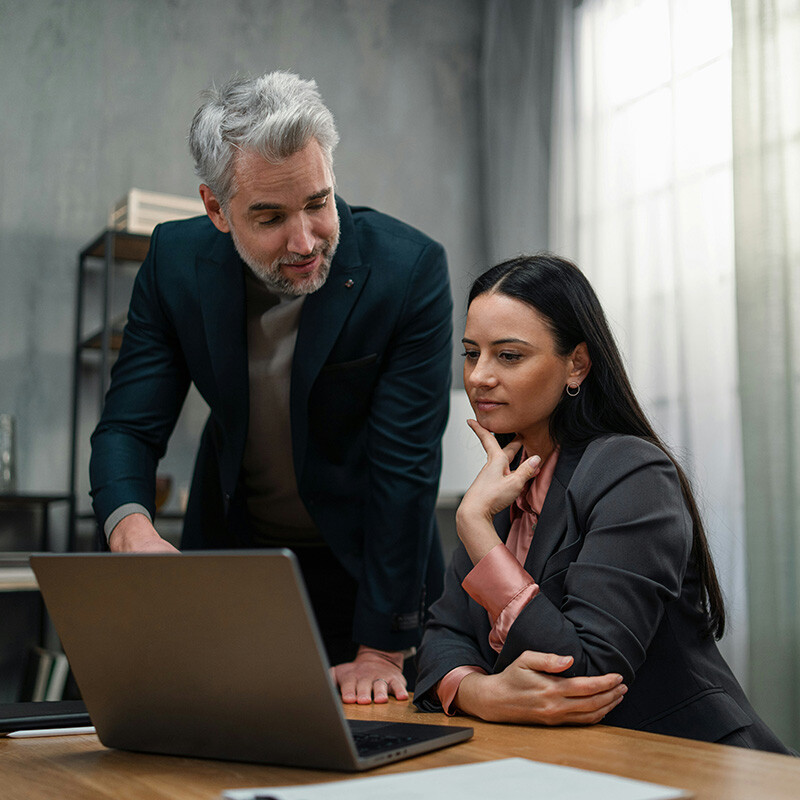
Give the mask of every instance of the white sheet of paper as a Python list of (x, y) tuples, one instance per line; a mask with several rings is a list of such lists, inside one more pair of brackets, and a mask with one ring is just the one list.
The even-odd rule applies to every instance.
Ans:
[(372, 777), (364, 777), (342, 781), (299, 786), (228, 790), (221, 796), (226, 800), (376, 800), (440, 800), (445, 797), (457, 797), (461, 800), (486, 800), (491, 797), (524, 798), (534, 797), (555, 800), (665, 800), (690, 796), (685, 792), (675, 788), (637, 781), (597, 772), (532, 761), (521, 757), (501, 760)]

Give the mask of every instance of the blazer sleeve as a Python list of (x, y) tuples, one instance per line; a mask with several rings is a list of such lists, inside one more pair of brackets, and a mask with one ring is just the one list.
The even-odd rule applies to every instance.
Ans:
[(486, 611), (471, 599), (462, 588), (462, 581), (472, 568), (472, 563), (462, 544), (458, 546), (446, 572), (443, 595), (431, 608), (417, 659), (417, 673), (414, 702), (421, 711), (443, 711), (435, 688), (439, 681), (452, 670), (461, 666), (478, 666), (488, 673), (493, 671), (496, 655), (487, 644), (490, 628)]
[(367, 425), (367, 453), (369, 481), (364, 523), (365, 537), (354, 623), (355, 641), (383, 649), (401, 650), (418, 644), (421, 630), (421, 612), (432, 550), (437, 547), (435, 587), (428, 581), (427, 590), (437, 597), (441, 589), (441, 552), (434, 540), (435, 505), (441, 464), (441, 440), (448, 414), (452, 345), (452, 303), (444, 248), (431, 240), (420, 252), (406, 285), (400, 314), (372, 397)]
[(172, 323), (162, 301), (158, 265), (159, 227), (153, 233), (148, 255), (137, 273), (119, 357), (111, 371), (111, 382), (100, 421), (91, 437), (92, 449), (90, 464), (91, 491), (95, 513), (101, 526), (114, 510), (125, 503), (139, 503), (154, 514), (156, 467), (165, 450), (190, 384), (189, 373)]
[(636, 437), (618, 436), (592, 443), (578, 466), (567, 489), (567, 528), (564, 542), (549, 559), (540, 580), (540, 592), (516, 618), (494, 670), (500, 672), (526, 649), (574, 656), (574, 664), (565, 676), (620, 673), (626, 682), (632, 681), (664, 614), (665, 605), (679, 596), (692, 545), (692, 524), (682, 496), (677, 473), (670, 459), (658, 448)]

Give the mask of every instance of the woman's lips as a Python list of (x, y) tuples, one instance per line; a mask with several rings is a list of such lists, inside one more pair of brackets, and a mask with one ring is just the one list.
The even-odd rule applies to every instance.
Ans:
[(505, 404), (495, 401), (491, 400), (482, 400), (480, 399), (475, 401), (476, 409), (482, 411), (491, 411)]

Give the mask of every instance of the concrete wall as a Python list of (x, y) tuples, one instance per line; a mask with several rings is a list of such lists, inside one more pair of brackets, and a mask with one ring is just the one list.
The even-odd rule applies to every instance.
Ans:
[(237, 71), (258, 73), (281, 67), (315, 79), (338, 121), (342, 140), (335, 159), (339, 192), (352, 203), (372, 205), (420, 227), (447, 247), (456, 297), (456, 327), (460, 327), (466, 278), (486, 264), (479, 201), (478, 70), (483, 3), (477, 0), (235, 0), (224, 2), (167, 0), (0, 0), (0, 293), (0, 409), (17, 417), (20, 490), (63, 491), (68, 485), (69, 408), (77, 251), (104, 228), (110, 207), (132, 187), (196, 197), (197, 184), (185, 144), (186, 131), (202, 88)]

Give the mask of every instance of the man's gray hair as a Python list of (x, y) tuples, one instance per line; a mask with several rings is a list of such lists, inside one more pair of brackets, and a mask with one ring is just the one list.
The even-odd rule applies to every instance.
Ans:
[(275, 71), (256, 78), (237, 76), (220, 88), (213, 87), (202, 94), (205, 100), (194, 116), (189, 133), (189, 146), (195, 162), (195, 173), (210, 187), (224, 210), (237, 189), (234, 184), (234, 155), (239, 150), (255, 150), (271, 163), (277, 163), (299, 151), (313, 138), (319, 142), (331, 170), (333, 152), (339, 140), (332, 114), (322, 101), (315, 81), (302, 79), (292, 73)]

